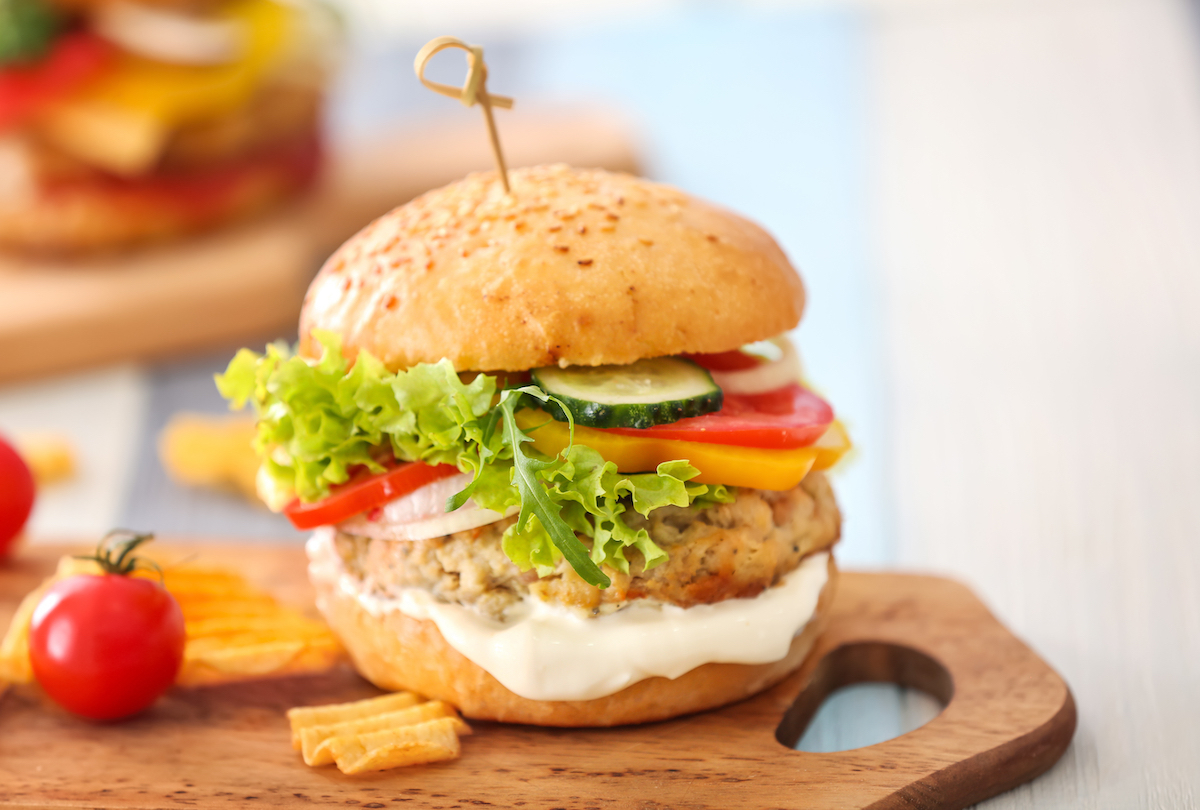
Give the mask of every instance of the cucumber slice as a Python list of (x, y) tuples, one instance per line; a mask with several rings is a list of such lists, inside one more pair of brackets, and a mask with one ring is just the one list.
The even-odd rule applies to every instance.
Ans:
[[(577, 424), (601, 428), (646, 428), (716, 411), (722, 407), (723, 395), (707, 370), (688, 360), (676, 357), (660, 357), (640, 360), (628, 365), (610, 365), (591, 367), (545, 367), (531, 371), (533, 382), (564, 404)], [(567, 421), (567, 416), (554, 400), (541, 406), (557, 421)]]

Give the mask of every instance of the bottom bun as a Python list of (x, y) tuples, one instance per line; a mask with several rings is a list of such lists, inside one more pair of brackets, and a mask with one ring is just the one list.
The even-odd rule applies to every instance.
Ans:
[(828, 622), (828, 609), (834, 593), (838, 573), (831, 555), (829, 562), (829, 577), (820, 594), (814, 616), (794, 639), (785, 658), (768, 664), (709, 663), (696, 668), (675, 679), (652, 676), (605, 697), (574, 701), (539, 701), (518, 696), (447, 643), (433, 621), (414, 619), (396, 610), (378, 616), (365, 610), (358, 600), (328, 582), (316, 582), (318, 601), (334, 631), (340, 636), (361, 674), (379, 687), (388, 690), (409, 690), (454, 704), (466, 717), (504, 722), (566, 727), (611, 726), (656, 721), (714, 708), (749, 697), (778, 683), (801, 665)]

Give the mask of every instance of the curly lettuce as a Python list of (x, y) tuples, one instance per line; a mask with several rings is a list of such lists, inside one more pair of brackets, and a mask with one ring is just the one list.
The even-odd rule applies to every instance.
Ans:
[(452, 465), (473, 476), (468, 486), (446, 503), (449, 512), (470, 499), (495, 511), (519, 508), (517, 519), (506, 531), (502, 542), (505, 553), (522, 571), (536, 569), (541, 577), (553, 572), (563, 557), (584, 580), (603, 589), (611, 583), (602, 566), (628, 573), (627, 548), (637, 549), (649, 570), (668, 558), (644, 529), (634, 530), (622, 516), (631, 508), (644, 516), (663, 506), (708, 505), (733, 499), (727, 488), (690, 482), (700, 473), (686, 461), (666, 462), (650, 473), (623, 474), (591, 448), (573, 443), (554, 459), (528, 446), (532, 440), (517, 424), (515, 413), (527, 397), (546, 402), (550, 396), (533, 385), (499, 391), (496, 378), (482, 373), (465, 383), (447, 360), (393, 373), (369, 353), (360, 352), (352, 363), (343, 353), (339, 335), (315, 332), (324, 353), (315, 363), (295, 355), (285, 343), (270, 344), (263, 354), (241, 349), (216, 381), (220, 393), (238, 410), (250, 402), (258, 415), (255, 447), (275, 488), (309, 502), (326, 497), (359, 466), (381, 473), (390, 459)]
[(313, 364), (292, 353), (285, 343), (270, 344), (263, 356), (243, 348), (235, 355), (224, 374), (215, 376), (218, 390), (237, 410), (252, 402), (258, 414), (255, 448), (264, 458), (268, 474), (279, 488), (293, 493), (307, 503), (328, 496), (331, 486), (348, 481), (351, 469), (362, 465), (375, 472), (384, 471), (380, 450), (389, 446), (396, 459), (457, 466), (471, 472), (479, 465), (480, 418), (489, 412), (496, 390), (496, 378), (480, 375), (467, 385), (462, 382), (448, 361), (419, 365), (410, 370), (392, 373), (369, 353), (361, 352), (352, 366), (343, 354), (339, 337), (327, 332), (316, 335), (324, 350), (321, 360)]

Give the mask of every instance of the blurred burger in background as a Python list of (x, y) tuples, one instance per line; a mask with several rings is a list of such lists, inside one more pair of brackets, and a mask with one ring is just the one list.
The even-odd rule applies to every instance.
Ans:
[(340, 40), (336, 19), (322, 6), (271, 0), (0, 0), (0, 248), (27, 252), (74, 253), (112, 249), (171, 238), (244, 219), (293, 196), (311, 183), (321, 162), (320, 125), (323, 90)]

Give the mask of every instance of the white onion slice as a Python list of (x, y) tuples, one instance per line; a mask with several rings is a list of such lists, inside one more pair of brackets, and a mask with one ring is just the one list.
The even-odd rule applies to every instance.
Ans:
[(798, 382), (801, 375), (801, 370), (798, 356), (790, 341), (784, 336), (768, 341), (780, 350), (779, 357), (751, 368), (734, 371), (710, 371), (713, 380), (724, 392), (732, 394), (756, 394), (774, 390)]
[(453, 512), (441, 516), (406, 524), (387, 524), (372, 522), (360, 515), (339, 525), (339, 530), (352, 534), (381, 540), (420, 541), (443, 536), (484, 526), (498, 521), (518, 511), (517, 506), (503, 514), (479, 506), (469, 501), (464, 506)]
[(387, 503), (378, 509), (363, 514), (371, 516), (371, 522), (396, 525), (411, 523), (445, 515), (445, 505), (447, 500), (467, 486), (472, 478), (469, 474), (461, 473), (445, 478), (437, 479)]
[(245, 43), (244, 33), (235, 21), (220, 19), (204, 19), (123, 0), (99, 5), (94, 22), (96, 32), (113, 43), (142, 56), (170, 63), (200, 66), (226, 64), (237, 60), (243, 54)]
[(347, 533), (376, 539), (416, 541), (429, 539), (475, 528), (496, 522), (517, 511), (516, 507), (503, 514), (480, 506), (471, 500), (450, 514), (444, 511), (446, 500), (464, 488), (472, 480), (469, 474), (461, 474), (432, 482), (377, 509), (356, 515), (339, 524), (338, 529)]

